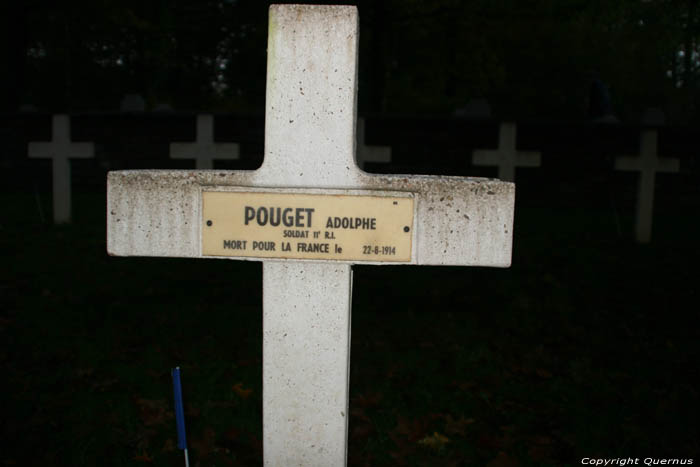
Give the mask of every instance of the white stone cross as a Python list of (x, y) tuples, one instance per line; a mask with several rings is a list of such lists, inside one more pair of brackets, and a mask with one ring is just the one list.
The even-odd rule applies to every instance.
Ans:
[(635, 236), (638, 243), (649, 243), (651, 239), (655, 182), (656, 172), (678, 172), (680, 163), (677, 158), (659, 158), (657, 154), (657, 146), (658, 132), (654, 130), (643, 130), (640, 140), (640, 157), (620, 156), (615, 159), (615, 170), (636, 171), (641, 172), (638, 184)]
[(71, 219), (71, 172), (69, 159), (85, 159), (94, 157), (94, 144), (90, 142), (71, 143), (70, 116), (62, 114), (52, 116), (52, 140), (48, 142), (28, 142), (28, 157), (33, 158), (45, 158), (52, 159), (53, 197), (53, 214), (55, 223), (68, 223)]
[(517, 152), (516, 145), (517, 132), (515, 123), (508, 122), (501, 124), (499, 135), (499, 145), (497, 150), (475, 150), (472, 159), (473, 164), (477, 166), (498, 166), (498, 177), (503, 180), (510, 181), (515, 181), (515, 171), (516, 167), (539, 167), (541, 163), (541, 156), (540, 152)]
[(357, 167), (355, 158), (358, 22), (357, 8), (350, 6), (272, 5), (269, 20), (264, 162), (257, 171), (116, 171), (108, 174), (108, 253), (121, 256), (158, 256), (200, 258), (228, 258), (263, 261), (263, 435), (264, 463), (268, 466), (341, 466), (346, 464), (347, 444), (352, 263), (434, 265), (510, 266), (511, 258), (515, 184), (487, 179), (453, 177), (367, 174)]
[(173, 159), (195, 159), (196, 163), (196, 169), (200, 170), (213, 168), (213, 161), (216, 159), (220, 160), (225, 159), (234, 160), (239, 158), (239, 145), (236, 143), (214, 143), (214, 127), (213, 116), (208, 114), (197, 115), (197, 130), (195, 143), (170, 143), (170, 157)]
[(356, 153), (357, 165), (364, 170), (366, 162), (391, 163), (391, 146), (369, 146), (365, 145), (365, 122), (364, 118), (358, 118), (356, 131), (357, 135), (357, 140)]
[(145, 101), (141, 95), (137, 94), (125, 94), (120, 103), (120, 110), (123, 112), (144, 112), (146, 107)]

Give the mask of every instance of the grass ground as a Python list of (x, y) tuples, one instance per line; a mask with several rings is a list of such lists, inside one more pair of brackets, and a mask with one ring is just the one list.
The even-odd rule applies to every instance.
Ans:
[[(698, 282), (694, 269), (700, 260), (699, 221), (685, 215), (688, 209), (670, 204), (656, 211), (654, 244), (642, 247), (631, 243), (632, 219), (593, 209), (518, 209), (512, 269), (356, 266), (354, 277), (349, 465), (487, 465), (492, 466), (579, 465), (582, 457), (633, 457), (696, 458), (700, 452), (698, 388), (699, 373)], [(74, 224), (56, 227), (42, 222), (34, 196), (4, 193), (2, 203), (5, 213), (0, 223), (3, 266), (0, 272), (0, 368), (2, 372), (2, 465), (184, 465), (177, 449), (169, 368), (181, 365), (192, 465), (259, 465), (261, 461), (261, 268), (259, 263), (151, 258), (115, 258), (105, 255), (104, 195), (76, 195)], [(51, 215), (45, 196), (39, 201), (46, 216)]]

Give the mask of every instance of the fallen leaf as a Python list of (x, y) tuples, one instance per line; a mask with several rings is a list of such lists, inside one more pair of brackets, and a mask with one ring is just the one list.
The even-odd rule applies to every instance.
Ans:
[(13, 320), (8, 318), (1, 317), (0, 320), (0, 330), (2, 330), (4, 331), (6, 327), (13, 323)]
[(149, 376), (157, 380), (161, 379), (168, 373), (165, 371), (160, 371), (152, 369), (147, 369), (146, 372)]
[(75, 371), (76, 376), (79, 378), (83, 378), (92, 376), (94, 372), (94, 368), (77, 368)]
[(551, 446), (541, 445), (535, 445), (528, 449), (528, 454), (531, 459), (536, 462), (542, 462), (551, 459), (553, 456), (554, 452)]
[(399, 443), (404, 440), (408, 440), (409, 442), (413, 442), (417, 441), (423, 437), (426, 430), (426, 425), (425, 421), (415, 419), (411, 421), (404, 417), (399, 416), (397, 422), (397, 426), (390, 432), (390, 436), (395, 442)]
[(458, 383), (458, 388), (463, 391), (468, 391), (476, 387), (476, 383), (469, 381), (465, 381), (467, 382), (462, 382)]
[(224, 439), (231, 441), (237, 441), (240, 435), (240, 431), (236, 428), (232, 428), (227, 431), (223, 434)]
[[(211, 400), (206, 402), (206, 407), (211, 408), (228, 408), (235, 407), (236, 403), (229, 401), (211, 401)], [(199, 413), (197, 413), (198, 417)]]
[(503, 448), (503, 438), (499, 436), (495, 436), (490, 434), (483, 434), (478, 438), (477, 443), (479, 447), (488, 449), (492, 450), (499, 449)]
[(232, 389), (237, 395), (243, 399), (247, 399), (251, 394), (252, 393), (252, 389), (244, 389), (242, 383), (236, 383), (232, 388)]
[(397, 376), (400, 372), (400, 368), (396, 365), (395, 364), (391, 366), (390, 367), (388, 371), (387, 370), (386, 377), (387, 379), (391, 379)]
[(441, 451), (449, 441), (449, 438), (435, 431), (433, 434), (425, 437), (419, 441), (419, 445), (420, 444), (436, 451)]
[(450, 435), (457, 435), (466, 436), (466, 427), (474, 423), (476, 421), (472, 418), (466, 418), (462, 416), (457, 420), (453, 419), (452, 415), (448, 415), (445, 419), (445, 432)]
[(553, 439), (545, 435), (537, 435), (532, 438), (533, 442), (537, 444), (544, 445), (549, 445), (553, 444)]
[(536, 374), (540, 377), (544, 379), (548, 379), (552, 377), (552, 374), (548, 371), (544, 369), (540, 368), (537, 368), (535, 371)]
[(379, 406), (380, 403), (383, 397), (381, 393), (376, 392), (363, 395), (359, 395), (354, 398), (351, 405), (354, 407), (358, 407), (367, 408)]
[(351, 422), (352, 427), (350, 436), (351, 440), (368, 439), (373, 432), (374, 434), (374, 426), (370, 423), (359, 422), (354, 424)]
[(175, 451), (176, 447), (174, 440), (172, 438), (168, 438), (164, 443), (164, 444), (161, 450), (164, 452), (171, 452)]
[(371, 424), (372, 422), (369, 416), (367, 416), (364, 410), (360, 408), (355, 407), (350, 409), (350, 424)]
[(101, 380), (95, 381), (91, 386), (91, 390), (97, 392), (104, 392), (112, 386), (119, 382), (116, 378), (107, 378)]
[(134, 456), (133, 459), (134, 461), (147, 463), (151, 463), (154, 461), (153, 460), (147, 453), (143, 452), (142, 454)]
[(164, 399), (153, 400), (136, 397), (135, 402), (138, 408), (139, 414), (142, 421), (146, 426), (152, 426), (162, 424), (174, 418), (174, 414), (169, 409), (168, 405)]
[(261, 360), (257, 359), (242, 359), (237, 362), (237, 363), (239, 367), (255, 366), (259, 364)]
[(188, 418), (195, 418), (199, 417), (200, 413), (200, 409), (196, 407), (186, 403), (185, 408), (185, 416)]
[(213, 428), (208, 427), (204, 429), (201, 437), (194, 438), (191, 442), (192, 448), (197, 451), (199, 456), (203, 458), (208, 456), (211, 453), (215, 451), (216, 434)]

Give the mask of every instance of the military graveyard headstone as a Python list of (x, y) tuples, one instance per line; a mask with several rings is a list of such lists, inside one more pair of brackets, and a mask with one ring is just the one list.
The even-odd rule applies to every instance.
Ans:
[(666, 118), (665, 114), (663, 110), (657, 107), (650, 107), (645, 110), (642, 116), (641, 121), (642, 125), (657, 126), (663, 126), (666, 122)]
[(473, 120), (485, 120), (491, 118), (491, 108), (489, 102), (484, 98), (472, 98), (464, 106), (459, 108), (454, 111), (454, 115), (457, 117), (461, 117)]
[(71, 171), (69, 159), (85, 159), (94, 157), (94, 145), (90, 142), (72, 143), (71, 138), (70, 116), (59, 114), (52, 117), (52, 140), (48, 142), (28, 142), (28, 157), (33, 158), (39, 158), (52, 159), (53, 201), (53, 215), (55, 224), (71, 222)]
[(33, 113), (38, 111), (38, 109), (35, 105), (28, 103), (24, 103), (26, 104), (21, 104), (18, 109), (20, 113)]
[(514, 201), (514, 185), (496, 180), (454, 177), (367, 174), (357, 167), (354, 153), (357, 77), (358, 14), (355, 6), (277, 5), (270, 6), (265, 128), (265, 153), (263, 165), (256, 171), (112, 171), (108, 176), (108, 250), (111, 255), (222, 258), (263, 261), (263, 436), (265, 466), (321, 466), (346, 465), (349, 362), (352, 269), (353, 263), (509, 266), (511, 257)]
[(141, 95), (137, 94), (125, 94), (120, 103), (120, 110), (123, 112), (144, 112), (146, 107), (145, 101)]
[(161, 113), (173, 112), (173, 108), (170, 104), (166, 103), (158, 103), (160, 104), (156, 104), (152, 112)]
[(635, 237), (638, 243), (647, 243), (651, 241), (655, 184), (656, 172), (678, 173), (680, 164), (677, 158), (659, 158), (657, 152), (658, 131), (654, 130), (643, 130), (640, 139), (640, 156), (636, 157), (626, 156), (618, 156), (615, 160), (615, 169), (626, 171), (640, 171), (638, 186), (636, 205)]
[(376, 163), (391, 163), (391, 146), (367, 146), (365, 143), (365, 127), (366, 123), (364, 118), (358, 118), (357, 123), (357, 140), (356, 153), (357, 163), (360, 168), (364, 169), (367, 162)]
[(236, 143), (216, 143), (214, 140), (214, 119), (213, 115), (197, 115), (197, 123), (196, 141), (193, 143), (170, 143), (170, 157), (173, 159), (194, 159), (196, 162), (196, 169), (200, 170), (213, 168), (213, 161), (226, 159), (231, 160), (239, 159), (239, 145)]
[(517, 136), (516, 123), (502, 123), (499, 130), (499, 145), (497, 150), (475, 150), (472, 157), (472, 163), (477, 166), (498, 166), (498, 178), (508, 181), (515, 181), (515, 171), (517, 167), (539, 167), (541, 164), (541, 153), (530, 151), (517, 151), (516, 146)]

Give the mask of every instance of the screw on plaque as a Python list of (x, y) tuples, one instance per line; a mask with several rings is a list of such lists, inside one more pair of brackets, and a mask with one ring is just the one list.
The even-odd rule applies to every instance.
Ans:
[(206, 224), (208, 225), (206, 226), (212, 226), (213, 222), (211, 220), (207, 220)]
[(403, 226), (405, 227), (403, 228), (404, 232), (409, 232), (410, 230), (411, 229), (407, 226)]

